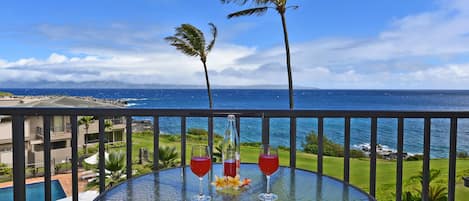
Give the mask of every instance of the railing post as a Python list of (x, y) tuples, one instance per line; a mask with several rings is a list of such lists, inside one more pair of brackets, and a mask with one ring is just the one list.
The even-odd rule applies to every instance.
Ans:
[(345, 117), (344, 136), (344, 169), (343, 171), (344, 181), (348, 183), (349, 182), (350, 174), (350, 130), (351, 118), (349, 117)]
[(263, 113), (262, 118), (262, 144), (265, 145), (269, 145), (269, 141), (270, 125), (270, 119), (269, 117), (265, 117)]
[(78, 201), (78, 149), (77, 145), (78, 141), (78, 122), (77, 117), (78, 116), (74, 115), (70, 117), (71, 125), (72, 141), (71, 139), (72, 153), (72, 200), (74, 201)]
[(430, 164), (430, 147), (431, 143), (430, 139), (431, 129), (431, 118), (425, 116), (424, 121), (424, 148), (423, 155), (424, 153), (423, 160), (423, 171), (422, 192), (422, 200), (425, 201), (429, 199), (429, 192)]
[(373, 197), (375, 197), (376, 191), (376, 156), (377, 136), (377, 117), (372, 117), (371, 122), (371, 134), (370, 153), (370, 179), (369, 183), (370, 193)]
[(458, 120), (455, 116), (451, 118), (450, 137), (450, 146), (449, 159), (448, 190), (448, 199), (449, 201), (453, 201), (455, 200), (455, 196), (456, 170), (456, 157), (457, 151), (456, 153), (457, 139), (457, 134)]
[(99, 170), (99, 189), (100, 193), (104, 192), (105, 190), (105, 136), (105, 122), (104, 117), (100, 116), (99, 119), (99, 164), (98, 162)]
[(15, 201), (26, 201), (25, 174), (25, 146), (24, 142), (25, 138), (24, 129), (24, 120), (25, 120), (24, 116), (14, 115), (12, 124), (13, 152), (13, 161), (14, 159), (13, 168), (13, 188), (14, 194), (13, 196)]
[[(211, 116), (209, 117), (208, 118), (208, 144), (210, 155), (210, 161), (214, 162), (213, 161), (213, 152), (214, 150), (213, 145), (214, 147), (213, 140), (213, 117)], [(213, 164), (212, 162), (211, 164)]]
[(133, 178), (132, 177), (132, 118), (131, 116), (127, 116), (126, 119), (126, 175), (127, 179)]
[(322, 117), (318, 117), (318, 146), (317, 165), (317, 172), (322, 175), (323, 173), (323, 144), (324, 126), (324, 118)]
[(397, 152), (396, 181), (396, 201), (401, 201), (402, 199), (402, 188), (403, 168), (403, 153), (404, 133), (404, 120), (401, 116), (399, 119), (398, 117), (398, 127)]
[(44, 159), (44, 192), (45, 190), (44, 196), (44, 200), (46, 201), (50, 201), (52, 200), (51, 193), (51, 163), (50, 165), (51, 157), (51, 152), (50, 154), (51, 147), (50, 138), (50, 134), (51, 116), (43, 116), (43, 131), (42, 135), (44, 140), (43, 145), (44, 151), (43, 149)]
[(240, 127), (240, 116), (238, 115), (236, 115), (236, 127), (239, 139), (241, 139), (240, 136), (241, 132)]
[(181, 165), (183, 169), (184, 173), (185, 172), (186, 160), (186, 117), (181, 117)]
[[(209, 116), (208, 119), (208, 144), (211, 164), (210, 162), (210, 171), (208, 175), (208, 180), (211, 181), (212, 181), (213, 177), (213, 168), (214, 160), (213, 156), (214, 150), (213, 137), (214, 139), (213, 126), (213, 116)], [(212, 189), (209, 181), (208, 184), (209, 193), (212, 194)]]
[(296, 167), (296, 125), (297, 121), (296, 117), (290, 117), (290, 168), (295, 169)]
[(159, 137), (160, 133), (159, 122), (159, 118), (156, 114), (153, 118), (153, 140), (154, 144), (153, 151), (153, 170), (155, 171), (159, 169)]

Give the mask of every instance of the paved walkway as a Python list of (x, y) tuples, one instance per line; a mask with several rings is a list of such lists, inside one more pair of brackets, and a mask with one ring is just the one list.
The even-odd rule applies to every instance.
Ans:
[[(71, 173), (67, 174), (60, 174), (52, 176), (51, 180), (59, 180), (67, 196), (72, 196), (72, 178)], [(78, 188), (79, 192), (81, 192), (85, 191), (85, 186), (86, 188), (87, 181), (81, 180), (80, 179), (82, 172), (79, 172), (78, 175), (79, 180), (78, 184)], [(26, 179), (26, 184), (34, 183), (44, 181), (44, 177), (38, 177), (34, 178)], [(0, 188), (7, 187), (9, 187), (13, 185), (12, 181), (8, 182), (6, 182), (0, 183)]]

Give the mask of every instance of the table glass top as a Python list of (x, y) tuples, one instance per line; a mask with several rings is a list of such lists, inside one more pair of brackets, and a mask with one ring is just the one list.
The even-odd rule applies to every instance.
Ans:
[[(137, 201), (154, 200), (190, 200), (192, 196), (198, 194), (199, 179), (191, 172), (190, 167), (185, 168), (174, 168), (148, 174), (129, 180), (116, 186), (105, 192), (95, 200), (110, 200), (115, 201), (133, 200)], [(280, 200), (320, 200), (324, 201), (328, 200), (332, 201), (349, 200), (375, 200), (366, 193), (352, 186), (327, 176), (320, 176), (313, 172), (298, 170), (293, 171), (289, 168), (285, 167), (280, 167), (278, 171), (271, 176), (271, 186), (272, 192), (278, 195)], [(222, 193), (209, 184), (208, 180), (211, 175), (214, 180), (214, 175), (221, 175), (222, 167), (220, 164), (213, 164), (213, 170), (204, 177), (203, 188), (204, 186), (204, 193), (212, 196), (212, 200), (256, 200), (259, 193), (265, 192), (266, 188), (265, 177), (260, 171), (257, 164), (241, 164), (241, 178), (250, 178), (252, 181), (250, 186), (242, 192), (237, 195)]]

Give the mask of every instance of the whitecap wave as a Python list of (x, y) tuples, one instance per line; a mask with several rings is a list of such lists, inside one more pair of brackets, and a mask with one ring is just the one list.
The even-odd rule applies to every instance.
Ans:
[(122, 98), (119, 100), (124, 101), (144, 101), (149, 99), (147, 98)]
[[(389, 147), (388, 145), (378, 144), (377, 143), (376, 150), (378, 154), (391, 153), (397, 153), (397, 150)], [(353, 149), (355, 149), (363, 151), (366, 153), (369, 153), (370, 151), (371, 146), (370, 143), (360, 143), (362, 144), (358, 144), (352, 145)], [(403, 151), (409, 156), (420, 155), (422, 154), (420, 153), (412, 153)]]
[(139, 105), (140, 104), (134, 103), (127, 103), (126, 107), (127, 105), (127, 107), (131, 107)]

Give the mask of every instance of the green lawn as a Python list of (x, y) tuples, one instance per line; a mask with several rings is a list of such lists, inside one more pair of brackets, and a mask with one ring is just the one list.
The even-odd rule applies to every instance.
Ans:
[[(396, 165), (395, 161), (382, 160), (377, 159), (377, 192), (376, 196), (378, 200), (395, 200), (393, 194), (395, 191)], [(367, 191), (369, 183), (369, 159), (351, 159), (350, 164), (350, 183)], [(461, 177), (465, 171), (465, 175), (469, 175), (469, 160), (459, 159), (457, 162), (457, 175), (456, 200), (465, 200), (464, 197), (469, 197), (469, 188), (464, 187)], [(422, 166), (422, 161), (404, 161), (404, 191), (410, 191), (419, 185), (409, 182), (409, 178), (418, 174)], [(324, 157), (324, 174), (335, 177), (339, 179), (343, 177), (343, 158), (335, 157)], [(152, 135), (133, 134), (133, 158), (136, 162), (138, 155), (138, 151), (140, 147), (147, 148), (151, 153), (153, 149), (153, 140)], [(297, 151), (297, 167), (308, 170), (316, 171), (317, 157), (315, 155)], [(448, 159), (436, 159), (431, 161), (431, 168), (437, 169), (441, 170), (441, 176), (435, 181), (446, 186), (446, 182), (448, 175)], [(250, 146), (241, 146), (241, 156), (242, 162), (250, 162), (257, 163), (258, 154), (258, 147)], [(160, 138), (160, 146), (175, 146), (180, 153), (180, 142), (178, 137), (173, 137), (162, 135)], [(206, 138), (198, 136), (188, 135), (187, 146), (187, 164), (189, 164), (190, 150), (192, 144), (201, 144), (207, 142)], [(289, 161), (289, 150), (279, 150), (280, 160), (281, 165), (287, 166)], [(117, 148), (118, 149), (125, 149), (125, 147)], [(139, 165), (134, 165), (137, 169)]]
[(8, 92), (4, 92), (0, 91), (0, 96), (11, 96), (14, 95)]

